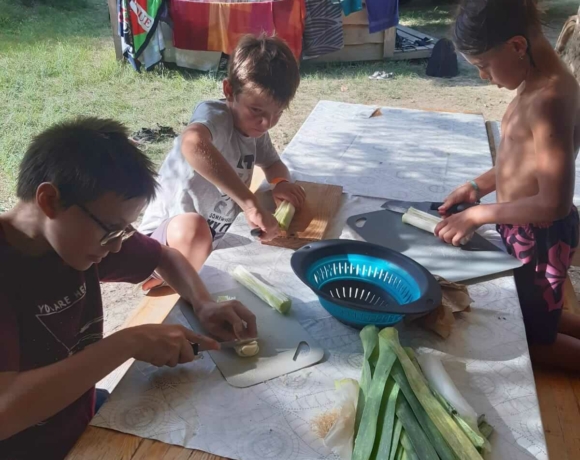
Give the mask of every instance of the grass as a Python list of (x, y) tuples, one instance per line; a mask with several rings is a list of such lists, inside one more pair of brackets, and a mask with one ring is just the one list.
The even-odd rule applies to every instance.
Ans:
[[(0, 208), (13, 202), (13, 187), (19, 161), (31, 137), (43, 129), (60, 120), (79, 115), (95, 115), (115, 118), (125, 123), (133, 130), (158, 124), (171, 126), (179, 133), (187, 122), (194, 106), (201, 100), (221, 97), (221, 82), (206, 74), (189, 71), (169, 70), (161, 66), (150, 72), (138, 74), (131, 67), (115, 61), (106, 2), (102, 0), (37, 0), (34, 8), (23, 7), (18, 0), (0, 0), (0, 92), (3, 96), (0, 111)], [(510, 96), (481, 83), (473, 69), (463, 66), (461, 77), (449, 81), (428, 79), (424, 77), (425, 64), (409, 62), (374, 63), (331, 65), (303, 64), (301, 87), (291, 108), (271, 134), (275, 144), (281, 150), (288, 143), (319, 99), (330, 99), (350, 102), (448, 110), (478, 111), (493, 119), (500, 116)], [(402, 23), (437, 36), (443, 35), (451, 22), (452, 4), (433, 5), (432, 0), (413, 0), (410, 7), (401, 10)], [(551, 15), (562, 21), (577, 10), (577, 0), (548, 1)], [(170, 141), (149, 147), (147, 151), (155, 161), (160, 162), (169, 147)], [(395, 72), (395, 79), (386, 81), (369, 81), (367, 77), (376, 70), (386, 70)]]

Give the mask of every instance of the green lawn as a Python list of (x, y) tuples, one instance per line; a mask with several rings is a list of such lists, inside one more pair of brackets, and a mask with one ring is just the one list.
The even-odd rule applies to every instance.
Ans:
[[(3, 95), (0, 110), (0, 205), (6, 207), (12, 201), (14, 180), (18, 163), (31, 136), (55, 122), (76, 115), (95, 115), (115, 118), (125, 123), (133, 130), (158, 124), (172, 126), (177, 132), (182, 129), (196, 103), (203, 99), (220, 97), (221, 82), (203, 73), (158, 68), (151, 72), (138, 74), (131, 67), (115, 61), (105, 0), (36, 0), (37, 7), (23, 7), (18, 0), (0, 0), (0, 91)], [(273, 132), (274, 142), (280, 150), (287, 144), (318, 100), (329, 99), (363, 103), (438, 109), (478, 111), (489, 117), (498, 118), (510, 97), (508, 93), (500, 93), (479, 81), (475, 71), (463, 65), (462, 77), (449, 81), (424, 78), (424, 63), (382, 63), (324, 66), (303, 65), (300, 91), (291, 108)], [(402, 22), (438, 36), (444, 35), (451, 21), (452, 5), (435, 6), (431, 0), (414, 0), (409, 8), (402, 9)], [(565, 17), (577, 11), (577, 1), (547, 1), (552, 11), (550, 20), (561, 26)], [(391, 81), (369, 81), (367, 77), (377, 69), (393, 71), (397, 77)], [(147, 152), (157, 161), (161, 160), (170, 143), (166, 142), (148, 148)]]

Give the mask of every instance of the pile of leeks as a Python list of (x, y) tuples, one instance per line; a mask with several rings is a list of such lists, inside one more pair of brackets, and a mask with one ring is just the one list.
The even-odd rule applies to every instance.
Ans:
[[(399, 342), (397, 329), (386, 328), (379, 332), (375, 326), (368, 326), (361, 331), (364, 359), (356, 410), (343, 411), (325, 438), (325, 444), (339, 454), (342, 459), (363, 460), (463, 460), (482, 459), (484, 452), (490, 449), (488, 439), (493, 429), (481, 417), (478, 421), (475, 412), (463, 398), (449, 377), (438, 359), (429, 355), (420, 356), (418, 361), (412, 350), (403, 348)], [(352, 387), (358, 382), (344, 380), (337, 383), (337, 389)], [(350, 424), (344, 417), (352, 417), (354, 413), (354, 423)]]

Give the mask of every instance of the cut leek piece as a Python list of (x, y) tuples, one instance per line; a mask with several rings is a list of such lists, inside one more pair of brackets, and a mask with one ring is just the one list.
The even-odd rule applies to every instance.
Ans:
[(285, 314), (291, 309), (291, 300), (287, 295), (275, 288), (266, 284), (253, 275), (247, 270), (243, 266), (239, 265), (232, 271), (232, 276), (241, 284), (248, 289), (273, 308), (283, 314)]
[[(438, 223), (442, 221), (442, 219), (438, 217), (412, 207), (410, 207), (406, 213), (402, 217), (402, 222), (406, 224), (411, 225), (422, 230), (433, 234)], [(471, 236), (462, 239), (459, 244), (463, 245), (466, 244), (471, 238)]]
[(294, 216), (295, 212), (295, 207), (291, 203), (287, 201), (283, 201), (277, 208), (274, 214), (274, 216), (278, 222), (279, 225), (282, 230), (287, 231)]
[(458, 459), (465, 460), (471, 460), (475, 459), (480, 460), (481, 456), (471, 441), (453, 419), (436, 398), (426, 384), (424, 379), (411, 361), (399, 342), (397, 329), (392, 328), (385, 328), (380, 332), (379, 336), (387, 340), (390, 348), (397, 356), (410, 385), (414, 393), (429, 417), (455, 454)]
[(250, 342), (243, 345), (235, 346), (234, 349), (237, 354), (241, 357), (252, 357), (256, 355), (260, 351), (259, 345), (257, 340)]

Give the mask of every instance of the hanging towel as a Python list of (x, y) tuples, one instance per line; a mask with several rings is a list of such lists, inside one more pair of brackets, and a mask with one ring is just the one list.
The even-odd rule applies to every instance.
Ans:
[(397, 26), (399, 22), (399, 17), (398, 6), (399, 0), (366, 0), (369, 19), (369, 33), (375, 33)]
[(170, 0), (170, 13), (174, 23), (174, 44), (176, 48), (200, 51), (220, 51), (228, 54), (232, 53), (240, 38), (247, 34), (275, 34), (286, 42), (298, 60), (302, 52), (302, 37), (304, 30), (305, 9), (304, 0), (283, 0), (274, 2), (228, 3), (204, 3), (185, 0)]
[(306, 11), (305, 28), (303, 38), (303, 58), (308, 59), (338, 51), (344, 47), (344, 37), (342, 21), (342, 10), (339, 4), (334, 4), (327, 0), (306, 0)]
[[(360, 11), (363, 7), (362, 0), (333, 0), (333, 3), (340, 3), (345, 16), (351, 15), (349, 14)], [(381, 0), (377, 0), (380, 2)]]
[(119, 22), (119, 34), (123, 40), (123, 45), (124, 51), (130, 54), (134, 58), (138, 58), (147, 46), (149, 41), (156, 33), (159, 17), (164, 9), (166, 0), (118, 0)]

